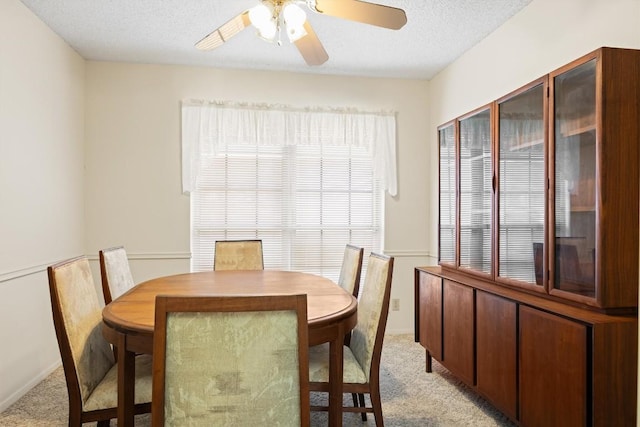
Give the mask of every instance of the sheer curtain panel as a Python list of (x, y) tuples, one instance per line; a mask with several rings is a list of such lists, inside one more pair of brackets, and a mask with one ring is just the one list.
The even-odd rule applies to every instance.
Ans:
[(277, 146), (349, 146), (365, 149), (371, 157), (375, 177), (392, 197), (397, 195), (396, 159), (396, 138), (395, 115), (391, 113), (374, 113), (354, 111), (346, 109), (323, 110), (319, 109), (300, 109), (278, 106), (199, 101), (189, 101), (182, 104), (182, 176), (183, 192), (188, 193), (194, 189), (200, 172), (200, 161), (202, 157), (213, 156), (231, 142), (240, 145)]

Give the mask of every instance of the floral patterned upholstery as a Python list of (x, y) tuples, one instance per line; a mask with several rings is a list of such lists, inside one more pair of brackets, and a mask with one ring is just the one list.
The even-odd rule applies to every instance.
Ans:
[(351, 245), (347, 245), (344, 254), (338, 284), (348, 292), (358, 298), (359, 285), (363, 258), (363, 249)]
[[(300, 367), (298, 313), (292, 310), (246, 311), (223, 312), (211, 311), (181, 312), (177, 310), (166, 314), (164, 362), (157, 360), (157, 364), (164, 363), (164, 383), (164, 425), (187, 426), (241, 426), (245, 425), (284, 426), (301, 426), (301, 382)], [(156, 336), (163, 333), (156, 323)], [(159, 379), (155, 378), (154, 387), (160, 387)], [(308, 386), (303, 392), (308, 398)], [(306, 320), (301, 326), (306, 330)], [(308, 384), (305, 374), (303, 384)], [(307, 364), (303, 363), (303, 368), (307, 371)], [(307, 400), (305, 414), (309, 410)], [(259, 297), (244, 297), (255, 300)]]
[(123, 247), (115, 247), (100, 251), (100, 261), (102, 282), (104, 297), (107, 304), (127, 291), (135, 285), (134, 281), (132, 276), (126, 251)]
[(248, 240), (244, 241), (215, 241), (214, 266), (214, 270), (260, 270), (264, 269), (263, 259), (262, 240)]
[[(111, 347), (102, 334), (102, 310), (94, 284), (87, 257), (80, 257), (48, 268), (48, 272), (55, 326), (67, 381), (70, 401), (78, 397), (81, 413), (112, 408), (114, 417), (117, 404), (117, 367)], [(136, 403), (147, 403), (151, 401), (151, 357), (136, 358), (136, 378), (135, 399)], [(74, 406), (70, 403), (70, 418)], [(77, 379), (77, 390), (73, 385)]]

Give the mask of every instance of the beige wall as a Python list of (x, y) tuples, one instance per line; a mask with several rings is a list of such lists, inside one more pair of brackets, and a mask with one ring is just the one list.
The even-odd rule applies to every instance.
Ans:
[(45, 266), (58, 260), (84, 254), (84, 173), (83, 169), (84, 115), (84, 61), (17, 0), (2, 0), (0, 6), (0, 342), (0, 410), (27, 391), (59, 364), (59, 355), (52, 320)]
[(102, 247), (123, 244), (131, 256), (134, 279), (138, 281), (164, 273), (189, 271), (189, 197), (181, 194), (180, 136), (180, 101), (192, 98), (310, 106), (355, 107), (365, 110), (392, 110), (397, 112), (398, 184), (398, 197), (386, 197), (385, 228), (385, 252), (396, 256), (392, 298), (399, 298), (401, 310), (390, 314), (388, 324), (389, 332), (413, 332), (413, 267), (431, 262), (426, 255), (428, 201), (426, 186), (429, 170), (424, 164), (429, 152), (427, 142), (428, 94), (426, 81), (337, 77), (271, 72), (224, 70), (205, 68), (87, 62), (87, 106), (86, 172), (87, 252), (94, 255)]

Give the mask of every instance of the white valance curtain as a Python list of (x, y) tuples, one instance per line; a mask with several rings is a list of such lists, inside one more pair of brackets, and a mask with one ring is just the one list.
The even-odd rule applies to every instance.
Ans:
[(391, 113), (374, 113), (349, 110), (297, 109), (283, 106), (255, 105), (225, 102), (191, 101), (182, 102), (182, 180), (183, 192), (188, 193), (195, 189), (202, 157), (216, 155), (230, 140), (235, 144), (262, 145), (279, 145), (283, 146), (296, 145), (350, 145), (365, 148), (372, 158), (374, 176), (379, 180), (382, 187), (392, 196), (397, 195), (396, 156), (396, 132), (395, 115)]

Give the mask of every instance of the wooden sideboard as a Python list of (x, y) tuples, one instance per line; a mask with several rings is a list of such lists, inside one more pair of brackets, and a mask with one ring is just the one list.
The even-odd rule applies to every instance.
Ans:
[(637, 316), (610, 315), (562, 303), (495, 284), (490, 281), (437, 267), (421, 267), (415, 269), (415, 338), (426, 350), (426, 371), (431, 372), (432, 357), (517, 423), (524, 426), (636, 426), (636, 397), (638, 336)]
[(415, 269), (416, 339), (425, 347), (429, 372), (434, 358), (521, 426), (636, 426), (638, 329), (637, 321), (640, 236), (640, 50), (601, 47), (485, 105), (438, 126), (439, 173), (438, 266)]

